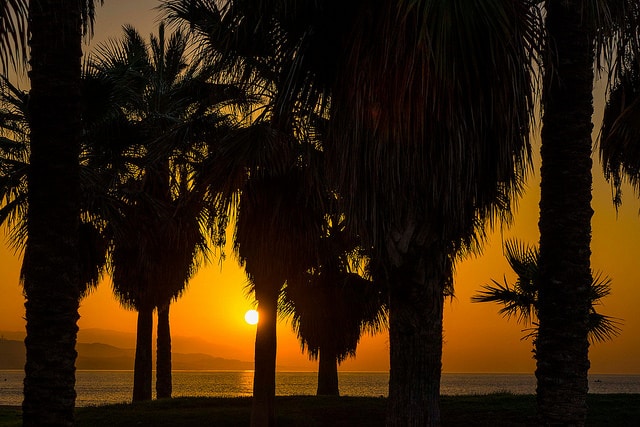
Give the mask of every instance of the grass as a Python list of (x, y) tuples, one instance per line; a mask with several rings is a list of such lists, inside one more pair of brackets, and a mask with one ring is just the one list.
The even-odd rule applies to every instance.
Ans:
[[(161, 427), (212, 425), (218, 427), (249, 426), (251, 398), (199, 398), (194, 397), (152, 401), (135, 404), (121, 404), (78, 408), (76, 412), (76, 426), (109, 427), (150, 425)], [(365, 426), (370, 427), (385, 426), (386, 398), (353, 397), (279, 396), (276, 401), (277, 409), (277, 422), (279, 427), (320, 427)], [(443, 396), (441, 405), (443, 426), (535, 426), (535, 396), (500, 393), (488, 395)], [(602, 394), (588, 396), (589, 413), (586, 426), (640, 426), (640, 394)], [(20, 408), (0, 406), (0, 427), (21, 426)]]

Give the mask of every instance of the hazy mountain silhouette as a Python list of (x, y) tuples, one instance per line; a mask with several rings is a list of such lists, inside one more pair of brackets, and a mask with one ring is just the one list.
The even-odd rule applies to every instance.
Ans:
[[(76, 368), (83, 370), (132, 370), (134, 365), (135, 345), (135, 334), (97, 329), (89, 329), (78, 333), (77, 355)], [(244, 370), (253, 369), (253, 362), (217, 357), (201, 352), (190, 353), (180, 353), (176, 352), (172, 353), (173, 370)], [(25, 360), (24, 332), (0, 331), (0, 369), (24, 369)], [(193, 342), (189, 343), (189, 338), (177, 338), (177, 341), (184, 341), (183, 347), (174, 346), (174, 348), (211, 348), (215, 350), (214, 346), (203, 340), (192, 339)], [(99, 340), (103, 340), (110, 343), (96, 342)]]

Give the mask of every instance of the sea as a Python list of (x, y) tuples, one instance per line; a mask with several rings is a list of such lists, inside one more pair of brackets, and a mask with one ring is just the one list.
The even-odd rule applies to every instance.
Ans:
[[(252, 395), (253, 371), (173, 371), (173, 396), (239, 397)], [(478, 374), (444, 373), (441, 380), (441, 395), (464, 395), (500, 393), (525, 394), (534, 394), (536, 382), (533, 374)], [(133, 382), (133, 371), (95, 371), (77, 371), (76, 376), (77, 406), (90, 406), (130, 402)], [(344, 396), (387, 396), (389, 375), (387, 372), (339, 372), (340, 394)], [(604, 374), (591, 374), (589, 380), (589, 392), (598, 394), (627, 393), (640, 394), (640, 375)], [(276, 395), (314, 395), (316, 390), (317, 372), (278, 372), (276, 376)], [(0, 405), (20, 406), (22, 401), (22, 386), (24, 375), (22, 370), (0, 370)]]

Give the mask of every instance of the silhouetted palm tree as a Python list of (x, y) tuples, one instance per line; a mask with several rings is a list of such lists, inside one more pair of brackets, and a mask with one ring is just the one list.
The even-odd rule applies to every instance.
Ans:
[(587, 411), (586, 400), (588, 386), (588, 337), (591, 273), (590, 269), (592, 158), (592, 131), (594, 62), (604, 58), (622, 58), (621, 53), (630, 46), (628, 33), (637, 31), (640, 5), (635, 1), (598, 1), (590, 2), (549, 0), (544, 3), (545, 13), (546, 51), (543, 57), (543, 103), (541, 163), (540, 238), (540, 277), (538, 311), (540, 324), (537, 341), (537, 399), (541, 422), (547, 424), (584, 425)]
[(439, 390), (441, 370), (443, 298), (454, 260), (481, 240), (485, 223), (498, 215), (508, 215), (510, 200), (519, 194), (528, 158), (528, 123), (531, 110), (531, 47), (537, 44), (537, 12), (528, 2), (401, 2), (387, 2), (382, 6), (366, 6), (354, 25), (339, 72), (340, 77), (332, 96), (330, 159), (335, 166), (339, 192), (350, 228), (362, 238), (379, 275), (389, 284), (390, 371), (388, 425), (440, 425)]
[(133, 400), (151, 399), (151, 347), (153, 310), (158, 309), (158, 342), (157, 397), (171, 397), (170, 342), (168, 315), (170, 302), (181, 295), (191, 277), (209, 253), (208, 237), (217, 245), (223, 244), (225, 219), (216, 212), (198, 165), (224, 128), (230, 125), (228, 114), (233, 110), (223, 111), (238, 100), (239, 92), (229, 86), (210, 83), (211, 71), (196, 61), (189, 64), (187, 60), (188, 35), (178, 30), (165, 40), (164, 25), (160, 24), (158, 37), (152, 36), (149, 46), (133, 27), (125, 27), (123, 40), (102, 45), (90, 62), (89, 68), (94, 79), (108, 85), (115, 100), (114, 113), (105, 123), (118, 131), (107, 131), (103, 142), (96, 136), (95, 146), (122, 167), (114, 193), (121, 205), (106, 215), (107, 230), (112, 239), (111, 269), (115, 293), (122, 304), (139, 311)]
[(299, 41), (280, 31), (278, 24), (267, 19), (262, 22), (260, 30), (254, 33), (252, 16), (240, 22), (228, 4), (203, 1), (191, 2), (168, 2), (164, 5), (172, 12), (173, 19), (183, 19), (196, 32), (202, 47), (202, 54), (226, 66), (233, 76), (243, 81), (261, 103), (253, 114), (251, 126), (239, 133), (221, 158), (228, 158), (226, 172), (222, 175), (217, 190), (222, 193), (223, 206), (237, 206), (236, 232), (234, 242), (235, 252), (246, 271), (260, 311), (256, 339), (252, 425), (274, 425), (275, 376), (277, 303), (280, 292), (285, 282), (298, 276), (313, 264), (315, 256), (306, 242), (320, 234), (323, 212), (318, 208), (320, 192), (309, 155), (318, 149), (318, 144), (309, 115), (320, 104), (326, 103), (323, 92), (311, 90), (302, 80), (305, 71), (296, 68), (301, 59)]
[[(539, 253), (537, 248), (524, 245), (516, 241), (506, 241), (505, 246), (505, 256), (510, 266), (517, 276), (516, 280), (511, 286), (505, 279), (503, 284), (492, 279), (493, 285), (485, 285), (480, 292), (472, 297), (472, 302), (494, 302), (504, 306), (498, 312), (507, 318), (515, 317), (518, 322), (528, 327), (533, 325), (526, 337), (534, 337), (534, 343), (537, 335), (537, 325), (539, 273)], [(619, 322), (615, 319), (597, 312), (594, 306), (611, 293), (611, 280), (596, 273), (590, 287), (589, 337), (590, 343), (606, 341), (620, 334)]]
[(293, 169), (288, 173), (275, 176), (251, 177), (243, 187), (238, 207), (234, 242), (234, 250), (249, 279), (249, 284), (258, 304), (259, 320), (256, 333), (254, 387), (254, 411), (252, 415), (253, 424), (257, 418), (262, 423), (274, 417), (276, 337), (277, 309), (278, 301), (283, 285), (289, 280), (294, 280), (312, 265), (313, 250), (306, 243), (320, 232), (318, 209), (308, 194), (303, 172)]
[(376, 333), (387, 327), (386, 293), (378, 286), (354, 272), (354, 267), (350, 264), (363, 262), (354, 244), (350, 241), (338, 219), (333, 216), (326, 234), (309, 243), (319, 246), (319, 255), (318, 264), (309, 269), (304, 275), (301, 282), (290, 280), (285, 287), (280, 303), (281, 316), (291, 318), (292, 326), (305, 350), (311, 359), (319, 360), (317, 395), (339, 395), (337, 366), (348, 357), (355, 357), (358, 343), (362, 334), (366, 332)]
[(23, 411), (23, 425), (72, 425), (75, 400), (75, 348), (80, 290), (78, 268), (78, 230), (80, 219), (79, 194), (79, 155), (81, 134), (80, 109), (81, 98), (80, 91), (83, 21), (92, 22), (94, 1), (65, 0), (61, 1), (35, 0), (29, 2), (30, 92), (29, 114), (31, 130), (30, 139), (30, 168), (28, 172), (28, 204), (27, 223), (28, 237), (23, 265), (27, 335)]

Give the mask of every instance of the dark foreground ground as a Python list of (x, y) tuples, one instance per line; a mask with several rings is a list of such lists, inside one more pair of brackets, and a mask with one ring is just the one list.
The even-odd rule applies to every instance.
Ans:
[[(249, 425), (251, 398), (177, 398), (173, 399), (140, 403), (78, 408), (76, 418), (78, 427), (154, 426), (159, 427), (196, 426), (236, 427)], [(279, 427), (333, 427), (384, 426), (386, 403), (386, 398), (350, 397), (335, 398), (308, 396), (277, 397), (277, 423)], [(446, 396), (442, 398), (442, 426), (535, 426), (535, 397), (509, 394), (467, 396)], [(623, 426), (640, 427), (640, 394), (604, 394), (600, 395), (589, 395), (588, 402), (589, 407), (588, 426), (601, 426), (614, 427)], [(20, 408), (0, 406), (0, 427), (21, 426)]]

